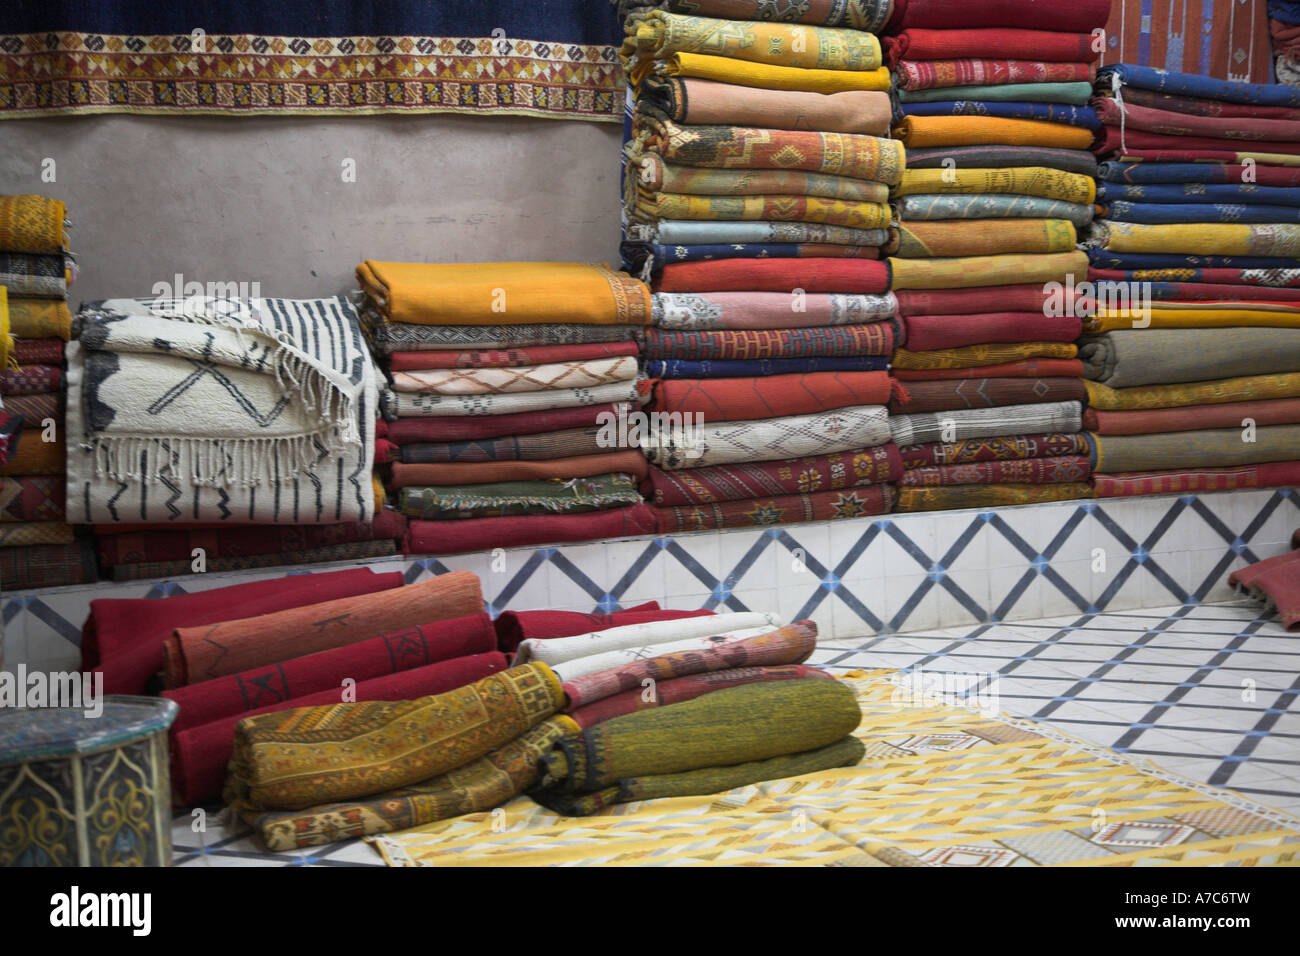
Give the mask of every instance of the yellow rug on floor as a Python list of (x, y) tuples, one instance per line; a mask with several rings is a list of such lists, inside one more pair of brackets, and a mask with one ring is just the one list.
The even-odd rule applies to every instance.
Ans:
[(532, 865), (689, 865), (1012, 866), (1295, 865), (1300, 859), (1300, 819), (1249, 801), (1231, 792), (1192, 782), (1025, 719), (990, 717), (956, 702), (943, 706), (916, 699), (909, 684), (890, 669), (844, 675), (857, 694), (864, 714), (857, 736), (868, 746), (862, 765), (740, 788), (720, 795), (627, 803), (597, 817), (561, 818), (524, 796), (496, 809), (368, 839), (391, 866)]

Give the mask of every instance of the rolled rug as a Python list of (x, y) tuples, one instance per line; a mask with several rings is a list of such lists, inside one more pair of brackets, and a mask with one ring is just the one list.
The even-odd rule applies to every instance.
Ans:
[[(264, 715), (339, 705), (343, 697), (343, 687), (337, 687), (252, 710), (227, 715), (173, 734), (171, 745), (173, 789), (179, 802), (188, 805), (210, 802), (220, 798), (233, 751), (237, 728), (246, 721)], [(341, 704), (346, 708), (361, 707), (377, 701), (401, 701), (450, 691), (506, 669), (506, 658), (497, 651), (450, 659), (373, 678), (349, 687), (355, 702)], [(328, 761), (319, 757), (322, 767), (330, 767)], [(328, 748), (322, 746), (322, 757)]]
[(82, 668), (103, 673), (105, 694), (141, 694), (150, 678), (164, 667), (164, 644), (177, 629), (215, 624), (228, 619), (233, 612), (250, 617), (402, 587), (403, 578), (400, 572), (377, 574), (365, 567), (257, 581), (155, 599), (98, 598), (92, 601), (81, 635)]
[(891, 416), (888, 423), (893, 442), (900, 446), (942, 441), (958, 441), (966, 439), (1017, 435), (1042, 432), (1079, 432), (1081, 427), (1081, 406), (1076, 400), (998, 408), (961, 410), (945, 412)]
[(571, 515), (536, 515), (523, 522), (517, 517), (491, 517), (444, 521), (411, 520), (404, 544), (404, 553), (408, 555), (434, 555), (468, 553), (496, 548), (520, 547), (639, 536), (656, 533), (657, 523), (652, 509), (643, 503), (635, 506)]
[(1293, 371), (1300, 356), (1300, 328), (1233, 328), (1229, 329), (1122, 329), (1082, 339), (1078, 356), (1085, 362), (1085, 377), (1114, 388), (1195, 382)]
[(494, 624), (498, 637), (498, 648), (511, 655), (524, 640), (547, 640), (570, 637), (626, 625), (713, 615), (711, 610), (683, 610), (661, 609), (654, 601), (606, 614), (548, 610), (506, 611), (496, 617)]
[(652, 466), (642, 487), (651, 502), (660, 507), (692, 505), (838, 490), (895, 481), (904, 468), (895, 445), (887, 443), (873, 448), (773, 462), (744, 462), (668, 472)]
[(385, 316), (392, 322), (432, 325), (496, 325), (506, 320), (515, 325), (555, 322), (559, 318), (571, 324), (644, 325), (649, 319), (649, 294), (642, 282), (598, 264), (563, 262), (453, 263), (395, 263), (366, 260), (355, 270), (362, 289), (376, 301)]
[(404, 701), (355, 703), (293, 709), (244, 718), (237, 726), (225, 796), (238, 809), (301, 809), (328, 802), (364, 796), (418, 782), (467, 764), (525, 732), (556, 712), (565, 702), (559, 683), (546, 664), (535, 663), (509, 669), (448, 692)]
[(326, 690), (339, 690), (345, 677), (357, 683), (446, 660), (488, 653), (497, 649), (496, 632), (489, 617), (483, 613), (410, 627), (346, 646), (299, 657), (163, 692), (162, 696), (177, 702), (180, 711), (170, 730), (174, 733), (221, 718), (278, 704)]
[(708, 648), (665, 653), (627, 663), (565, 682), (564, 687), (569, 709), (573, 710), (610, 696), (634, 689), (643, 690), (646, 678), (655, 681), (747, 666), (798, 664), (806, 660), (816, 647), (817, 629), (812, 621), (798, 621), (786, 627), (752, 638), (721, 644)]
[(1088, 435), (1093, 447), (1093, 472), (1112, 473), (1239, 465), (1300, 460), (1300, 425), (1274, 425), (1258, 427), (1249, 441), (1242, 428), (1210, 429), (1163, 434), (1133, 435)]
[[(1267, 606), (1274, 609), (1286, 629), (1293, 632), (1300, 628), (1300, 556), (1293, 552), (1286, 556), (1286, 561), (1280, 562), (1252, 579), (1247, 587), (1251, 597), (1265, 602)], [(1235, 572), (1230, 578), (1230, 583), (1237, 583), (1232, 579), (1242, 573)]]
[(1093, 475), (1092, 481), (1095, 497), (1119, 497), (1161, 494), (1182, 494), (1196, 492), (1294, 486), (1300, 483), (1300, 462), (1279, 462), (1231, 467), (1212, 467), (1189, 469), (1178, 469)]
[(678, 703), (733, 686), (770, 681), (824, 678), (833, 679), (831, 675), (816, 668), (798, 664), (792, 665), (745, 667), (704, 673), (657, 682), (649, 687), (621, 693), (566, 712), (583, 729), (624, 714)]
[(666, 507), (658, 507), (661, 532), (684, 532), (737, 527), (762, 527), (803, 522), (861, 517), (887, 513), (892, 506), (894, 495), (890, 485), (877, 484), (843, 490)]
[(1108, 435), (1124, 435), (1172, 432), (1234, 427), (1243, 428), (1251, 422), (1257, 425), (1291, 424), (1300, 423), (1300, 397), (1257, 401), (1233, 402), (1215, 405), (1195, 405), (1176, 408), (1122, 411), (1108, 411), (1089, 408), (1084, 411), (1083, 424), (1087, 431)]
[(553, 667), (576, 659), (622, 649), (660, 644), (698, 637), (708, 637), (733, 631), (761, 627), (778, 628), (777, 616), (764, 612), (736, 612), (629, 625), (550, 640), (525, 640), (515, 648), (514, 664), (522, 664), (536, 659)]
[(643, 437), (642, 448), (648, 461), (662, 469), (700, 468), (705, 466), (757, 461), (773, 461), (850, 451), (882, 445), (891, 439), (888, 410), (883, 406), (861, 406), (808, 415), (752, 421), (707, 423), (701, 428), (669, 427)]
[[(558, 812), (582, 815), (626, 799), (639, 799), (642, 778), (729, 767), (818, 750), (844, 740), (861, 722), (861, 712), (852, 690), (838, 681), (798, 680), (741, 685), (678, 704), (620, 716), (560, 740), (543, 762), (541, 783), (533, 797)], [(717, 786), (705, 775), (693, 782), (709, 793)], [(850, 750), (860, 760), (861, 749), (846, 748), (845, 758)], [(595, 791), (603, 791), (584, 801), (580, 797)]]
[(434, 622), (479, 613), (484, 608), (479, 579), (472, 573), (458, 570), (386, 592), (349, 597), (247, 618), (175, 630), (164, 646), (165, 672), (169, 689), (345, 645), (398, 630), (412, 621)]
[(752, 627), (735, 629), (724, 633), (717, 633), (668, 641), (660, 643), (609, 650), (569, 660), (555, 666), (556, 675), (565, 683), (654, 656), (664, 656), (677, 653), (709, 650), (774, 633), (777, 629), (775, 625), (766, 624)]

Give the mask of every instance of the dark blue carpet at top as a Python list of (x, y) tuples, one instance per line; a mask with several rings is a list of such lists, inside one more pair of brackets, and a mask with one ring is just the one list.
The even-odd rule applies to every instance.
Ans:
[(244, 34), (310, 37), (381, 36), (489, 37), (499, 27), (506, 37), (605, 46), (620, 44), (622, 33), (613, 5), (606, 0), (0, 0), (0, 35), (61, 31), (110, 34), (145, 35), (190, 33), (198, 27), (210, 34)]

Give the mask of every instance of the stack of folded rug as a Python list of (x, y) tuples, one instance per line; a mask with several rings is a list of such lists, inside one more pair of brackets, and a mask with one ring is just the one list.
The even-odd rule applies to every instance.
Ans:
[(67, 290), (77, 271), (68, 249), (66, 211), (63, 202), (36, 195), (0, 196), (0, 589), (15, 589), (84, 583), (95, 578), (94, 554), (89, 541), (68, 525), (64, 504), (64, 348), (73, 326), (67, 303)]
[(1107, 125), (1096, 146), (1099, 156), (1098, 219), (1087, 241), (1097, 308), (1087, 316), (1081, 345), (1090, 405), (1084, 422), (1091, 436), (1095, 494), (1110, 496), (1291, 485), (1300, 480), (1300, 136), (1300, 91), (1287, 86), (1243, 84), (1120, 64), (1100, 72), (1096, 104)]
[(630, 428), (644, 394), (639, 378), (637, 340), (650, 316), (650, 294), (642, 282), (598, 264), (565, 263), (408, 264), (365, 261), (356, 270), (366, 297), (365, 315), (374, 349), (386, 365), (391, 385), (382, 398), (387, 431), (377, 458), (388, 465), (389, 502), (410, 521), (404, 549), (411, 554), (457, 553), (504, 547), (599, 539), (653, 532), (655, 520), (636, 487), (647, 467)]
[[(855, 764), (864, 748), (849, 737), (862, 715), (849, 688), (802, 663), (815, 649), (816, 627), (806, 620), (781, 628), (769, 614), (688, 615), (521, 642), (511, 668), (450, 692), (402, 702), (323, 706), (251, 716), (237, 724), (225, 796), (269, 849), (284, 850), (405, 828), (497, 806), (526, 791), (557, 813), (592, 814), (619, 802), (719, 792), (747, 784)], [(295, 741), (329, 741), (328, 756)]]
[(81, 339), (69, 347), (69, 422), (68, 496), (70, 521), (96, 525), (100, 560), (112, 577), (119, 580), (392, 555), (405, 529), (402, 520), (378, 510), (372, 468), (377, 400), (376, 374), (354, 310), (345, 300), (156, 298), (84, 302), (80, 315)]
[(893, 391), (887, 362), (897, 340), (895, 308), (879, 253), (891, 241), (889, 188), (902, 174), (903, 150), (889, 138), (889, 80), (876, 34), (889, 16), (889, 0), (802, 4), (778, 11), (756, 0), (674, 0), (641, 5), (627, 17), (623, 53), (634, 100), (625, 174), (626, 264), (654, 284), (653, 323), (645, 345), (653, 420), (641, 440), (652, 467), (642, 486), (665, 533), (881, 514), (892, 504), (891, 482), (902, 469), (888, 437), (886, 403)]
[(1099, 121), (1087, 104), (1098, 47), (1092, 32), (1106, 21), (1110, 0), (1091, 0), (1062, 9), (1024, 0), (990, 4), (955, 3), (950, 0), (910, 0), (896, 4), (884, 43), (897, 77), (896, 135), (908, 145), (907, 170), (896, 189), (899, 241), (889, 264), (904, 336), (891, 361), (901, 389), (890, 404), (895, 440), (902, 448), (906, 471), (899, 483), (898, 510), (927, 510), (1067, 499), (1087, 495), (1088, 466), (1076, 437), (1084, 391), (1075, 342), (1082, 325), (1070, 307), (1072, 277), (1083, 278), (1087, 260), (1075, 251), (1078, 231), (1092, 220), (1095, 160), (1087, 150)]

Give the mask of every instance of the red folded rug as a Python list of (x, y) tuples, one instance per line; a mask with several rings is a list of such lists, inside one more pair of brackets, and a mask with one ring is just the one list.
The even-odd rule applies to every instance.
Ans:
[(63, 360), (65, 342), (60, 338), (46, 339), (19, 339), (14, 339), (13, 357), (19, 366), (37, 365), (60, 366)]
[(715, 260), (669, 264), (662, 269), (654, 285), (655, 291), (700, 292), (735, 291), (758, 291), (791, 292), (800, 288), (806, 292), (878, 294), (889, 290), (889, 271), (885, 263), (871, 260), (813, 259), (748, 259)]
[(66, 515), (64, 505), (66, 481), (62, 476), (32, 476), (28, 477), (0, 477), (0, 520), (34, 522), (62, 521)]
[(894, 293), (898, 303), (898, 313), (903, 316), (926, 315), (981, 314), (1005, 312), (1031, 313), (1042, 316), (1049, 305), (1057, 305), (1058, 311), (1070, 314), (1082, 314), (1081, 310), (1091, 302), (1087, 297), (1066, 297), (1064, 288), (1055, 293), (1041, 284), (1023, 284), (951, 289), (919, 290), (901, 290)]
[(1084, 430), (1100, 434), (1121, 435), (1162, 433), (1220, 428), (1244, 428), (1249, 418), (1256, 426), (1300, 423), (1300, 398), (1277, 399), (1158, 409), (1107, 411), (1088, 408), (1083, 411)]
[(657, 602), (651, 601), (628, 609), (607, 614), (544, 610), (504, 612), (494, 621), (499, 650), (512, 655), (522, 640), (544, 640), (574, 636), (626, 625), (713, 615), (711, 610), (682, 610), (660, 609)]
[(813, 667), (797, 664), (769, 666), (746, 667), (715, 671), (674, 678), (653, 684), (653, 692), (646, 688), (638, 688), (622, 692), (565, 712), (584, 729), (626, 713), (687, 701), (715, 691), (752, 683), (781, 680), (816, 678), (834, 679), (830, 674)]
[(81, 538), (72, 543), (31, 545), (0, 548), (0, 581), (7, 592), (25, 589), (85, 584), (96, 580), (97, 571), (93, 547), (88, 539)]
[(1126, 272), (1118, 270), (1089, 270), (1089, 278), (1103, 278), (1127, 282), (1135, 278), (1141, 281), (1161, 282), (1197, 279), (1182, 283), (1190, 292), (1179, 298), (1196, 299), (1195, 290), (1200, 287), (1224, 290), (1224, 295), (1230, 300), (1269, 301), (1269, 296), (1275, 293), (1289, 293), (1300, 288), (1300, 274), (1290, 274), (1289, 270), (1234, 269), (1227, 268), (1175, 268), (1155, 269)]
[(903, 318), (906, 334), (905, 348), (915, 351), (942, 349), (981, 344), (1045, 341), (1073, 342), (1082, 333), (1082, 320), (1072, 315), (1052, 317), (1039, 312), (1002, 312), (958, 315), (914, 315)]
[(1080, 359), (1050, 359), (1040, 358), (1022, 360), (994, 365), (949, 369), (893, 369), (890, 373), (901, 383), (971, 379), (1042, 378), (1083, 378), (1084, 364)]
[(386, 423), (386, 438), (394, 444), (400, 445), (424, 442), (446, 442), (542, 433), (598, 424), (602, 415), (618, 415), (620, 404), (611, 403), (602, 405), (483, 416), (443, 416), (420, 418), (402, 418)]
[(175, 733), (225, 717), (238, 715), (323, 691), (339, 691), (344, 679), (360, 682), (446, 660), (496, 651), (496, 633), (488, 616), (482, 613), (411, 627), (346, 646), (320, 652), (163, 692), (161, 696), (174, 700), (181, 709), (170, 730)]
[(831, 491), (656, 508), (662, 532), (669, 533), (740, 527), (762, 527), (813, 521), (860, 517), (887, 513), (893, 505), (893, 490), (891, 485), (879, 484)]
[(0, 369), (0, 395), (15, 396), (56, 393), (60, 392), (61, 370), (58, 366), (40, 365), (31, 365), (19, 370), (9, 369)]
[(760, 378), (674, 379), (659, 380), (654, 387), (653, 410), (670, 413), (702, 414), (706, 421), (752, 420), (807, 414), (847, 407), (884, 404), (890, 400), (892, 380), (887, 372), (845, 372), (837, 371), (772, 375)]
[(899, 486), (916, 487), (987, 484), (1048, 484), (1086, 481), (1091, 473), (1089, 458), (1085, 456), (1070, 456), (988, 461), (949, 465), (920, 467), (907, 470), (899, 482)]
[[(176, 733), (172, 736), (171, 767), (174, 794), (178, 805), (193, 805), (220, 799), (227, 766), (233, 752), (234, 729), (242, 719), (260, 714), (293, 708), (332, 705), (340, 702), (341, 690), (336, 688), (229, 716)], [(360, 682), (354, 687), (356, 701), (390, 701), (411, 699), (452, 690), (507, 668), (505, 656), (496, 651), (440, 662)]]
[[(896, 79), (898, 87), (905, 90), (918, 90), (975, 85), (996, 85), (1034, 83), (1059, 83), (1092, 82), (1095, 72), (1092, 64), (1081, 62), (1044, 62), (1036, 60), (992, 59), (975, 58), (965, 59), (948, 58), (943, 60), (903, 61), (897, 64)], [(955, 88), (954, 95), (960, 97), (960, 90)]]
[[(1261, 270), (1212, 270), (1200, 269), (1200, 275), (1220, 271), (1231, 274), (1231, 281), (1220, 283), (1180, 281), (1162, 281), (1157, 277), (1146, 280), (1159, 284), (1152, 287), (1153, 305), (1167, 301), (1196, 301), (1219, 304), (1226, 308), (1250, 309), (1253, 304), (1300, 303), (1300, 276), (1295, 276), (1292, 287), (1276, 287), (1259, 284)], [(1134, 273), (1117, 270), (1090, 269), (1088, 275), (1090, 282), (1106, 281), (1127, 282), (1135, 278)], [(1153, 275), (1165, 271), (1174, 276), (1187, 271), (1175, 269), (1150, 271)], [(1139, 282), (1146, 277), (1146, 272), (1138, 272), (1136, 277)]]
[(103, 672), (105, 694), (141, 694), (150, 678), (164, 668), (163, 644), (177, 628), (206, 625), (229, 619), (232, 615), (253, 616), (400, 587), (404, 581), (401, 572), (377, 574), (368, 569), (363, 568), (276, 578), (157, 599), (124, 599), (102, 598), (91, 601), (81, 640), (82, 669)]
[(568, 515), (542, 515), (523, 517), (498, 517), (437, 521), (411, 520), (403, 551), (408, 555), (459, 554), (493, 549), (600, 540), (655, 534), (658, 530), (655, 513), (648, 505), (640, 504), (631, 507)]
[(900, 447), (899, 454), (906, 470), (911, 469), (976, 462), (1056, 457), (1087, 456), (1090, 447), (1085, 435), (1077, 433), (1048, 433), (1038, 434), (967, 439), (947, 443), (937, 442)]
[(890, 401), (889, 410), (891, 414), (912, 414), (1066, 401), (1084, 401), (1088, 397), (1082, 378), (990, 378), (941, 381), (907, 382), (905, 396)]
[(683, 506), (829, 491), (893, 482), (903, 473), (903, 463), (896, 446), (890, 441), (884, 445), (853, 451), (795, 459), (709, 466), (694, 469), (664, 470), (651, 466), (641, 491), (657, 506)]
[(1122, 137), (1119, 126), (1102, 126), (1092, 151), (1100, 156), (1121, 150), (1126, 156), (1134, 150), (1162, 150), (1218, 152), (1235, 160), (1243, 153), (1274, 153), (1288, 155), (1300, 155), (1300, 142), (1287, 141), (1238, 140), (1163, 134), (1126, 128)]
[(1089, 32), (1054, 32), (1049, 30), (1008, 27), (959, 29), (946, 27), (942, 29), (910, 28), (892, 36), (882, 38), (882, 44), (892, 66), (903, 60), (999, 59), (1065, 62), (1094, 62), (1101, 53), (1093, 49), (1093, 38)]
[(992, 27), (1012, 27), (1048, 31), (1090, 32), (1106, 25), (1110, 13), (1112, 0), (1074, 0), (1068, 4), (1049, 0), (981, 0), (977, 3), (966, 0), (894, 0), (890, 21), (883, 32), (889, 34), (915, 28), (958, 29)]
[(408, 627), (413, 621), (434, 622), (476, 614), (484, 609), (479, 578), (469, 571), (455, 571), (392, 590), (343, 598), (256, 616), (176, 629), (164, 644), (164, 669), (168, 689), (175, 688), (325, 650), (337, 648)]
[(458, 368), (515, 367), (633, 355), (637, 355), (637, 345), (633, 341), (604, 343), (577, 343), (565, 345), (536, 346), (494, 350), (434, 350), (392, 353), (388, 359), (390, 368), (394, 371)]
[(1163, 494), (1181, 494), (1197, 492), (1292, 486), (1300, 485), (1300, 462), (1279, 462), (1252, 465), (1106, 474), (1093, 474), (1094, 495), (1098, 497), (1122, 497)]
[(714, 360), (794, 358), (829, 356), (890, 356), (896, 347), (898, 336), (895, 321), (859, 325), (782, 329), (695, 331), (670, 331), (651, 329), (647, 335), (645, 354), (650, 359)]

